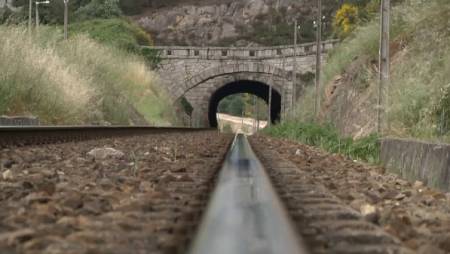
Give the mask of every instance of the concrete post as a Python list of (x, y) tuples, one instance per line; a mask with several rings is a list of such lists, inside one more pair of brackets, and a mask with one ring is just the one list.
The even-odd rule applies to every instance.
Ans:
[[(389, 75), (390, 64), (389, 61), (389, 47), (390, 15), (390, 0), (382, 0), (381, 5), (380, 43), (379, 60), (379, 83), (378, 90), (377, 113), (377, 132), (381, 135), (383, 130), (382, 129), (383, 116), (384, 116), (386, 112), (386, 108), (388, 101), (388, 93), (385, 98), (383, 92), (388, 89), (390, 76)], [(386, 101), (384, 102), (384, 97)]]
[(293, 86), (292, 97), (292, 101), (291, 110), (293, 110), (295, 106), (296, 102), (296, 92), (297, 80), (296, 82), (297, 74), (297, 20), (295, 20), (294, 25), (294, 49), (293, 70), (293, 80), (292, 82)]
[(40, 3), (36, 2), (35, 11), (36, 9), (35, 15), (36, 15), (35, 19), (36, 17), (36, 29), (38, 29), (39, 25), (39, 13), (38, 8), (39, 4)]
[(64, 0), (64, 6), (65, 4), (64, 9), (64, 39), (67, 40), (68, 38), (68, 4), (69, 0)]
[(315, 102), (314, 111), (316, 120), (318, 120), (318, 118), (320, 110), (320, 92), (321, 70), (321, 48), (322, 26), (322, 5), (321, 0), (317, 0), (318, 8), (317, 21), (317, 25), (316, 58), (316, 65), (315, 86)]
[(28, 25), (28, 31), (31, 36), (32, 22), (32, 10), (33, 0), (29, 0), (29, 10)]

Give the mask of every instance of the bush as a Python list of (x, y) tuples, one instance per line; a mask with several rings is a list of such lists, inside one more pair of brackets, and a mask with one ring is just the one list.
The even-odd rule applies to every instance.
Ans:
[(118, 17), (122, 16), (122, 12), (119, 6), (119, 0), (93, 0), (85, 5), (79, 8), (75, 13), (77, 20), (82, 21), (90, 19), (106, 19)]
[(70, 25), (70, 32), (75, 34), (86, 33), (92, 38), (99, 42), (139, 54), (141, 53), (140, 45), (152, 45), (153, 43), (149, 34), (148, 34), (139, 27), (121, 18), (115, 18), (113, 19), (95, 19), (82, 22), (74, 23)]
[(344, 38), (350, 34), (355, 28), (358, 22), (359, 16), (359, 10), (357, 6), (349, 4), (343, 4), (339, 10), (337, 12), (334, 19), (333, 26), (335, 30), (335, 31), (340, 38)]

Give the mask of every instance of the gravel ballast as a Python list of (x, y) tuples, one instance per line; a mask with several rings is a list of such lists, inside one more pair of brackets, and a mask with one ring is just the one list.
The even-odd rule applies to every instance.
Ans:
[(302, 177), (306, 177), (309, 182), (320, 184), (346, 204), (363, 215), (367, 221), (382, 227), (386, 232), (399, 239), (405, 247), (422, 254), (431, 254), (450, 253), (450, 195), (425, 186), (420, 182), (409, 182), (393, 174), (387, 173), (382, 167), (370, 166), (351, 160), (340, 155), (335, 155), (324, 152), (319, 149), (304, 145), (288, 140), (283, 140), (260, 135), (251, 139), (252, 143), (256, 143), (261, 147), (278, 152), (281, 157), (294, 163), (301, 172)]
[(81, 142), (2, 149), (0, 155), (0, 253), (65, 253), (176, 253), (184, 250), (199, 222), (213, 184), (214, 179), (233, 136), (219, 134), (213, 131), (206, 132), (159, 134), (122, 138), (114, 138)]

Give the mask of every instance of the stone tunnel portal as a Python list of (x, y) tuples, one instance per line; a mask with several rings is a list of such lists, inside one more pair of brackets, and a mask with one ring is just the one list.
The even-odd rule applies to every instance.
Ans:
[[(267, 103), (269, 102), (269, 85), (257, 81), (239, 80), (227, 84), (223, 86), (214, 92), (209, 101), (208, 118), (210, 127), (216, 128), (218, 126), (217, 113), (219, 104), (222, 99), (230, 95), (234, 94), (243, 93), (247, 93), (255, 95), (262, 99)], [(282, 104), (282, 99), (280, 94), (274, 87), (272, 91), (272, 96), (271, 117), (273, 123), (280, 120)]]

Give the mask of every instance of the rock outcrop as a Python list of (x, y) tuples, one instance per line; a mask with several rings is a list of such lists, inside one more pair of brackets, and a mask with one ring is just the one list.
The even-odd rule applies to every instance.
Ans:
[(14, 4), (16, 0), (0, 0), (0, 9), (4, 9), (8, 8), (10, 10), (14, 12), (17, 12), (21, 10), (21, 8), (19, 7), (15, 7)]
[(314, 0), (224, 0), (178, 1), (172, 0), (170, 4), (153, 4), (140, 15), (133, 18), (144, 28), (151, 33), (157, 44), (200, 45), (227, 45), (248, 46), (257, 41), (247, 37), (258, 29), (263, 29), (272, 27), (276, 30), (275, 26), (281, 23), (286, 24), (285, 29), (289, 32), (287, 27), (292, 24), (294, 19), (298, 19), (302, 23), (312, 23), (314, 13), (316, 8)]

